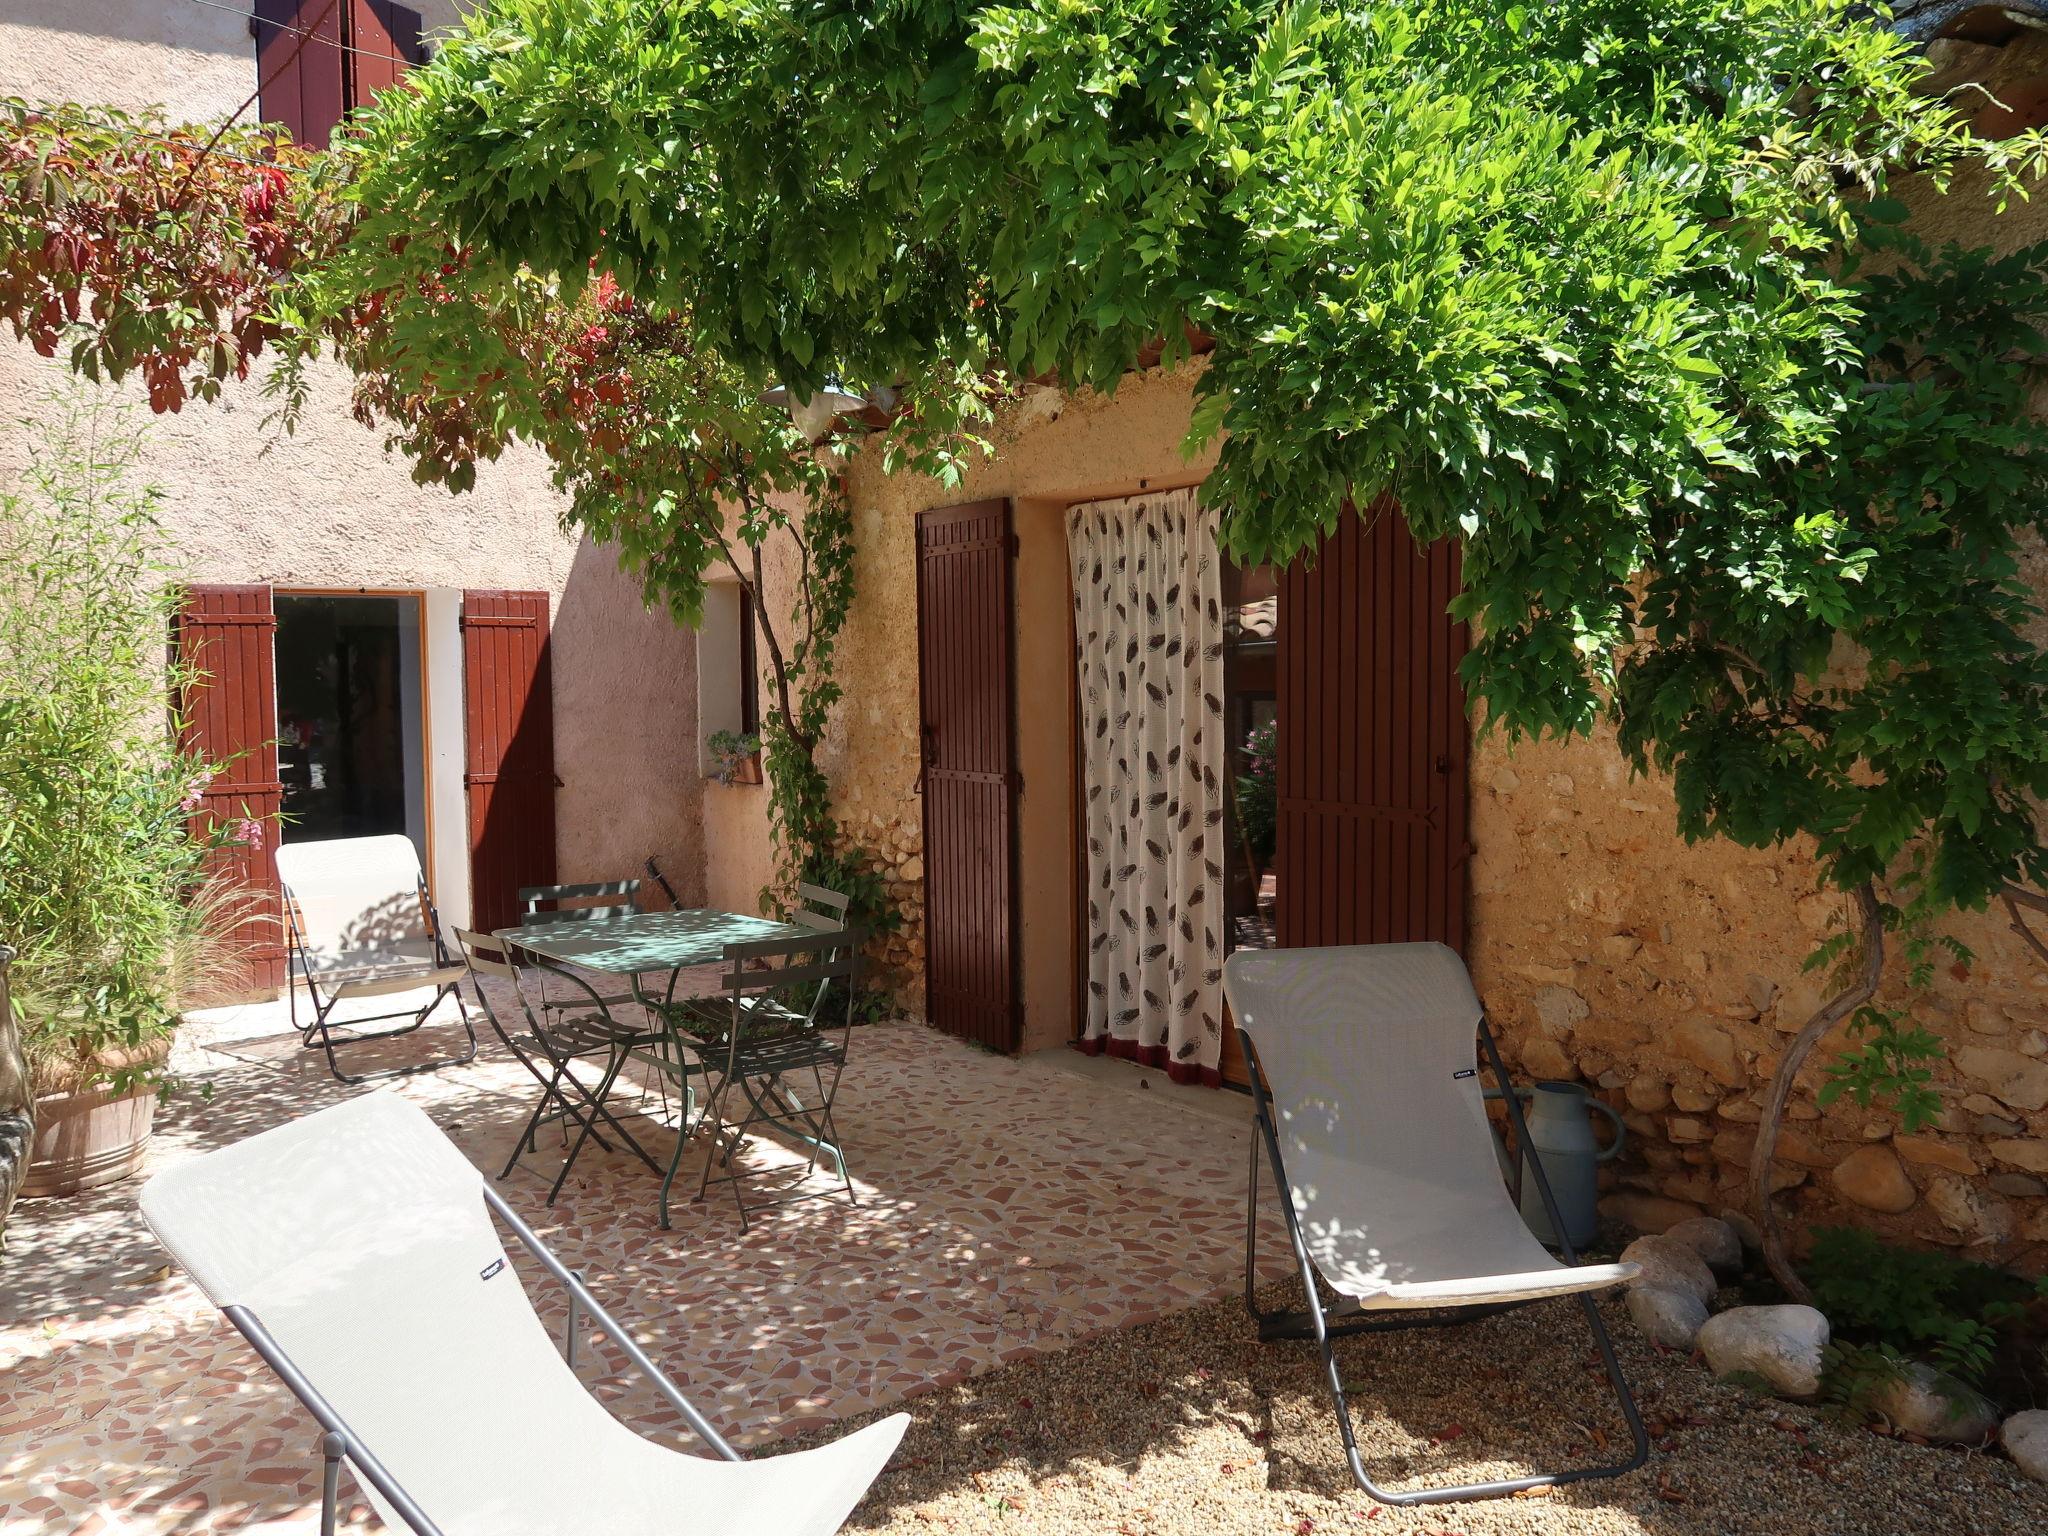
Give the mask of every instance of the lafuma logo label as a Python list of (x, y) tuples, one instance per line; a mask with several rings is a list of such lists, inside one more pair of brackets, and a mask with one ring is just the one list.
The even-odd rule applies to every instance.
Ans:
[(494, 1261), (480, 1272), (480, 1280), (487, 1281), (495, 1276), (505, 1268), (506, 1262), (504, 1258), (500, 1257)]

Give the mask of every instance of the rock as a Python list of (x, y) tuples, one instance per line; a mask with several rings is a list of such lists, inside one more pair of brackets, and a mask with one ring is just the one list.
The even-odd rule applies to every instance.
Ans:
[(1648, 1341), (1660, 1347), (1691, 1353), (1700, 1329), (1708, 1319), (1707, 1305), (1688, 1291), (1637, 1283), (1627, 1291), (1626, 1303), (1632, 1319)]
[(1736, 1234), (1746, 1250), (1760, 1252), (1763, 1246), (1761, 1230), (1749, 1213), (1728, 1207), (1719, 1213), (1720, 1217)]
[(1973, 1244), (2002, 1241), (2011, 1234), (2013, 1223), (2011, 1207), (1998, 1197), (1978, 1191), (1958, 1178), (1945, 1175), (1935, 1180), (1927, 1191), (1928, 1203), (1945, 1227), (1964, 1236)]
[(2003, 1137), (1985, 1142), (1985, 1150), (1998, 1161), (2032, 1172), (2048, 1174), (2048, 1139), (2013, 1137)]
[(1955, 1173), (1974, 1176), (1982, 1171), (1978, 1162), (1961, 1148), (1935, 1138), (1923, 1136), (1896, 1135), (1892, 1142), (1894, 1149), (1903, 1160), (1917, 1166), (1931, 1166)]
[(1699, 1332), (1696, 1343), (1717, 1377), (1743, 1372), (1763, 1379), (1780, 1395), (1802, 1400), (1814, 1398), (1819, 1391), (1823, 1352), (1831, 1335), (1826, 1317), (1809, 1305), (1738, 1306), (1708, 1319)]
[(1988, 1400), (1968, 1386), (1926, 1364), (1917, 1361), (1905, 1363), (1898, 1378), (1885, 1383), (1871, 1394), (1868, 1404), (1887, 1419), (1894, 1429), (1910, 1433), (1937, 1444), (1980, 1445), (2000, 1428), (1996, 1410)]
[(1576, 1076), (1571, 1060), (1556, 1041), (1539, 1036), (1525, 1041), (1522, 1050), (1522, 1064), (1531, 1076), (1540, 1080), (1568, 1080)]
[(1639, 1264), (1642, 1273), (1630, 1283), (1632, 1287), (1673, 1290), (1694, 1297), (1704, 1309), (1712, 1302), (1718, 1290), (1718, 1284), (1705, 1260), (1692, 1248), (1668, 1234), (1639, 1237), (1622, 1250), (1621, 1262)]
[(1732, 1274), (1740, 1271), (1743, 1263), (1743, 1247), (1739, 1235), (1726, 1221), (1712, 1217), (1696, 1217), (1675, 1224), (1663, 1234), (1667, 1239), (1684, 1244), (1700, 1256), (1716, 1274)]
[(1623, 1191), (1601, 1197), (1598, 1203), (1599, 1212), (1637, 1232), (1646, 1233), (1661, 1233), (1678, 1222), (1702, 1214), (1697, 1206), (1641, 1192)]
[(1610, 963), (1624, 963), (1633, 958), (1642, 947), (1642, 941), (1633, 934), (1617, 933), (1603, 937), (1599, 944), (1603, 954)]
[(2000, 1173), (1992, 1176), (1986, 1180), (1986, 1187), (1996, 1194), (2010, 1197), (2030, 1199), (2048, 1195), (2048, 1183), (2034, 1175), (2021, 1173)]
[(1832, 1173), (1832, 1183), (1843, 1197), (1860, 1206), (1886, 1213), (1902, 1213), (1915, 1205), (1918, 1195), (1898, 1156), (1888, 1146), (1874, 1144), (1860, 1147), (1843, 1158)]
[(1628, 1103), (1635, 1110), (1647, 1113), (1662, 1110), (1670, 1103), (1669, 1085), (1660, 1078), (1651, 1074), (1639, 1074), (1628, 1083), (1625, 1094)]
[(2038, 1482), (2048, 1482), (2048, 1409), (2030, 1409), (2015, 1414), (2006, 1419), (2000, 1430), (2000, 1441), (2007, 1453), (2024, 1474)]
[(1534, 1006), (1540, 1027), (1553, 1038), (1562, 1038), (1589, 1015), (1590, 1010), (1586, 998), (1571, 988), (1553, 985), (1542, 988), (1534, 995)]
[(2010, 1050), (1966, 1045), (1953, 1053), (1953, 1063), (1958, 1072), (1975, 1082), (2001, 1103), (2027, 1111), (2037, 1111), (2048, 1107), (2048, 1063)]
[[(1744, 1082), (1744, 1074), (1731, 1034), (1720, 1026), (1701, 1019), (1687, 1019), (1679, 1022), (1671, 1031), (1670, 1046), (1679, 1057), (1697, 1067), (1724, 1086), (1732, 1087)], [(2044, 1101), (2048, 1101), (2048, 1088), (2044, 1088)], [(2048, 1066), (2043, 1066), (2044, 1075), (2048, 1075)]]
[(1503, 794), (1512, 794), (1520, 785), (1521, 781), (1519, 776), (1512, 768), (1502, 767), (1492, 777), (1492, 786), (1496, 792)]
[(1679, 1083), (1673, 1088), (1673, 1101), (1678, 1108), (1689, 1113), (1700, 1113), (1717, 1107), (1720, 1101), (1720, 1094), (1697, 1084)]
[(1712, 1134), (1702, 1121), (1685, 1116), (1674, 1116), (1666, 1123), (1666, 1135), (1668, 1140), (1676, 1144), (1693, 1144), (1707, 1142), (1712, 1139)]

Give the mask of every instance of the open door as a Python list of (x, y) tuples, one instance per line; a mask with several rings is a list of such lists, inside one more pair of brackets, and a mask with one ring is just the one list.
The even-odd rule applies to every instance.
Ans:
[(1456, 668), (1468, 645), (1467, 628), (1445, 612), (1459, 585), (1458, 550), (1449, 540), (1420, 549), (1391, 500), (1344, 519), (1312, 554), (1283, 571), (1278, 598), (1277, 663), (1276, 930), (1280, 947), (1435, 940), (1462, 952), (1466, 941), (1469, 729)]
[(545, 592), (465, 591), (462, 614), (466, 731), (465, 787), (470, 851), (472, 927), (488, 933), (517, 923), (517, 890), (523, 886), (554, 883), (557, 874), (548, 596)]
[(1011, 513), (1008, 501), (996, 500), (920, 512), (917, 521), (918, 643), (921, 717), (927, 1012), (931, 1022), (945, 1031), (999, 1051), (1015, 1051), (1019, 1040), (1015, 715), (1012, 651)]

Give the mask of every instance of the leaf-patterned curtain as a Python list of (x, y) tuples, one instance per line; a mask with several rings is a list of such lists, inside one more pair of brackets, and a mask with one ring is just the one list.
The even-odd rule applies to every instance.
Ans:
[(1186, 489), (1076, 505), (1069, 510), (1069, 546), (1075, 596), (1086, 850), (1086, 1013), (1082, 1046), (1166, 1068), (1176, 1079), (1217, 1083), (1222, 1041), (1223, 661), (1217, 517)]

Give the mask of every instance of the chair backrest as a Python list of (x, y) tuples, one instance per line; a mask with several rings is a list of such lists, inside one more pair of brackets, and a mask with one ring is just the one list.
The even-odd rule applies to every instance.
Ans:
[(1512, 1217), (1484, 1108), (1476, 1042), (1482, 1009), (1461, 958), (1441, 943), (1413, 943), (1348, 947), (1237, 951), (1224, 962), (1224, 988), (1233, 1016), (1251, 1042), (1255, 1065), (1270, 1097), (1289, 1182), (1306, 1220), (1316, 1204), (1360, 1188), (1360, 1170), (1504, 1207)]
[[(371, 1452), (445, 1532), (530, 1529), (550, 1510), (574, 1527), (575, 1468), (614, 1464), (625, 1430), (585, 1391), (536, 1315), (485, 1206), (481, 1175), (418, 1107), (393, 1093), (364, 1095), (175, 1166), (149, 1181), (140, 1195), (141, 1212), (159, 1240), (217, 1306), (246, 1308)], [(365, 1488), (389, 1529), (407, 1529), (380, 1494)]]
[(523, 887), (517, 892), (523, 913), (522, 924), (530, 926), (557, 923), (599, 921), (633, 915), (638, 912), (637, 897), (641, 884), (638, 878), (615, 881)]
[[(722, 984), (731, 997), (735, 1018), (746, 1017), (745, 1042), (751, 1046), (816, 1029), (851, 1027), (861, 931), (841, 926), (814, 936), (737, 942), (725, 946)], [(770, 997), (783, 1006), (773, 1014), (750, 1008), (750, 1003)]]
[(352, 973), (428, 965), (438, 959), (434, 925), (417, 853), (409, 838), (396, 834), (371, 837), (283, 843), (275, 855), (296, 957), (307, 974)]

